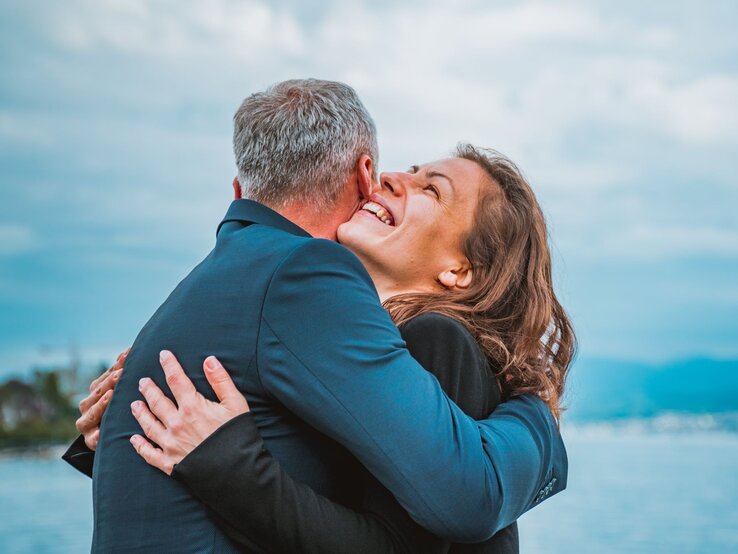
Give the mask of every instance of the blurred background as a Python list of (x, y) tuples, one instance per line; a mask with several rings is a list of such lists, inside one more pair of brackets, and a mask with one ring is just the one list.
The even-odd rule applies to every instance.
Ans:
[(379, 129), (381, 169), (396, 170), (444, 156), (461, 140), (498, 149), (516, 161), (530, 179), (547, 216), (554, 252), (558, 292), (574, 320), (581, 351), (572, 369), (563, 428), (570, 459), (569, 489), (524, 516), (520, 523), (522, 552), (738, 552), (738, 51), (736, 2), (560, 1), (556, 2), (228, 1), (190, 2), (124, 0), (0, 2), (0, 552), (79, 552), (89, 550), (92, 524), (90, 482), (58, 459), (61, 445), (72, 436), (79, 392), (127, 346), (168, 293), (213, 246), (216, 226), (230, 204), (234, 167), (230, 144), (232, 115), (244, 97), (284, 78), (313, 77), (345, 81), (358, 90)]

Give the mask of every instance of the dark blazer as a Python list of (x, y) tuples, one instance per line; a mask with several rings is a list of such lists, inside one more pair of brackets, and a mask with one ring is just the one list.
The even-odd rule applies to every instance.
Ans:
[[(187, 485), (196, 497), (212, 508), (214, 515), (232, 540), (248, 549), (254, 537), (267, 552), (314, 554), (348, 553), (355, 554), (385, 554), (408, 553), (441, 554), (517, 554), (519, 550), (517, 523), (512, 523), (481, 544), (454, 544), (433, 535), (415, 523), (383, 486), (369, 474), (357, 475), (357, 483), (366, 482), (366, 492), (358, 509), (354, 510), (317, 494), (309, 487), (292, 479), (266, 449), (251, 414), (245, 414), (226, 425), (175, 466), (173, 476)], [(435, 375), (445, 392), (469, 415), (476, 418), (486, 417), (500, 402), (500, 390), (492, 369), (473, 337), (459, 322), (441, 315), (429, 313), (418, 316), (400, 328), (401, 334), (414, 358)]]
[(555, 422), (545, 405), (535, 397), (521, 396), (502, 404), (490, 418), (478, 423), (463, 413), (443, 392), (436, 378), (424, 370), (408, 353), (398, 331), (379, 302), (369, 275), (356, 257), (335, 242), (314, 239), (280, 215), (253, 201), (235, 200), (220, 226), (214, 250), (177, 287), (137, 336), (105, 417), (93, 469), (94, 529), (93, 550), (108, 552), (140, 550), (231, 552), (235, 547), (184, 485), (146, 464), (129, 445), (129, 436), (141, 432), (128, 407), (138, 397), (137, 381), (147, 375), (168, 393), (157, 355), (162, 348), (174, 351), (198, 389), (214, 400), (201, 368), (206, 355), (217, 355), (250, 401), (253, 419), (271, 453), (291, 476), (330, 499), (349, 504), (356, 503), (355, 457), (389, 490), (416, 521), (433, 532), (452, 540), (475, 541), (487, 538), (546, 497), (565, 488), (567, 469), (566, 453)]

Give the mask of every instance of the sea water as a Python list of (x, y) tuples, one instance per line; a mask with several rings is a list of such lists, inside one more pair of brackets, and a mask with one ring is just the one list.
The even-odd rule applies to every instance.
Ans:
[[(618, 427), (598, 426), (564, 429), (570, 464), (568, 489), (523, 516), (520, 521), (521, 552), (526, 553), (701, 553), (738, 553), (738, 434), (721, 432), (652, 433)], [(91, 485), (89, 480), (57, 458), (59, 451), (49, 457), (29, 457), (6, 456), (0, 459), (0, 553), (77, 553), (89, 551), (92, 530)]]

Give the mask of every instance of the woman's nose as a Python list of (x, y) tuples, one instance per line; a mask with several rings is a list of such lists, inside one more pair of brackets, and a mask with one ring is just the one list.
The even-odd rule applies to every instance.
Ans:
[(398, 196), (403, 195), (406, 185), (403, 173), (392, 173), (382, 173), (380, 176), (380, 182), (383, 190), (386, 190), (392, 194)]

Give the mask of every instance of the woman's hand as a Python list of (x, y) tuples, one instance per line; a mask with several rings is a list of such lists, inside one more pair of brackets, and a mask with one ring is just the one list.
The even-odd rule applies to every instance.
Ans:
[(168, 384), (176, 400), (175, 405), (150, 378), (141, 379), (138, 387), (147, 402), (136, 401), (131, 404), (131, 410), (147, 437), (161, 448), (156, 447), (140, 435), (133, 435), (130, 440), (137, 452), (151, 465), (170, 475), (174, 466), (217, 429), (232, 418), (250, 411), (247, 401), (218, 360), (213, 356), (208, 357), (203, 364), (205, 375), (220, 402), (212, 402), (198, 392), (172, 353), (167, 351), (161, 351), (160, 360)]
[(89, 388), (90, 394), (80, 402), (79, 407), (82, 416), (75, 423), (77, 430), (83, 435), (86, 446), (94, 451), (99, 440), (100, 422), (113, 394), (113, 390), (123, 370), (126, 358), (130, 350), (130, 347), (120, 354), (114, 364), (91, 383)]

